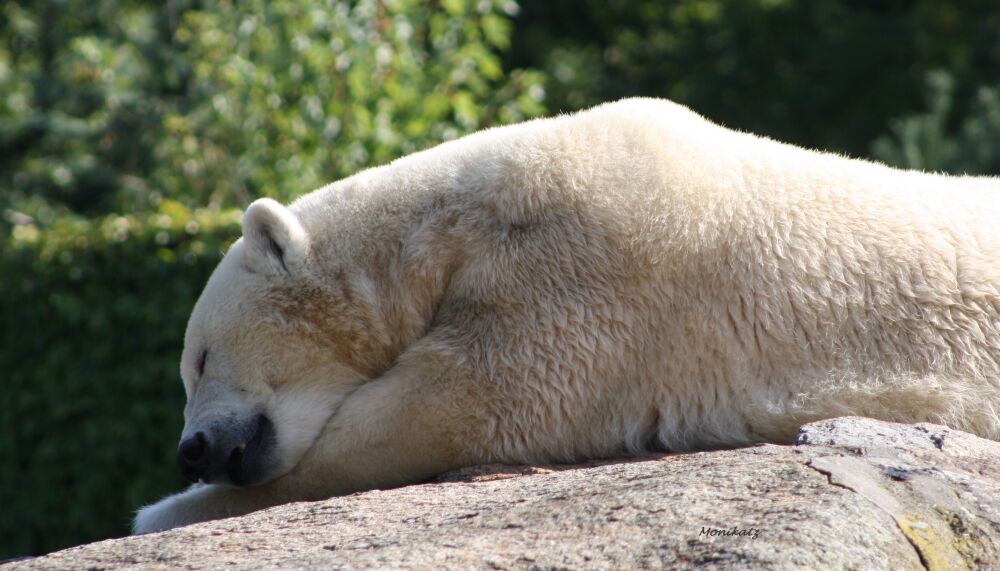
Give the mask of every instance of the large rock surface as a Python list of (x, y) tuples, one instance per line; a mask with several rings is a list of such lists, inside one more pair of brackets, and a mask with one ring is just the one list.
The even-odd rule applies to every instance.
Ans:
[(900, 425), (859, 418), (843, 418), (804, 425), (795, 446), (761, 446), (738, 450), (663, 456), (578, 466), (476, 467), (444, 475), (438, 482), (390, 490), (378, 490), (312, 503), (289, 504), (239, 518), (204, 523), (162, 533), (95, 543), (12, 564), (13, 568), (386, 568), (657, 568), (669, 566), (895, 569), (965, 569), (1000, 568), (1000, 444), (935, 425)]

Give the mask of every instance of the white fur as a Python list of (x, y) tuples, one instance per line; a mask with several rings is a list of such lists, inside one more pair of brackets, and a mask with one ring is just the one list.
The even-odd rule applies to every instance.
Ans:
[[(810, 151), (722, 128), (671, 102), (635, 98), (562, 117), (482, 132), (356, 175), (303, 197), (288, 209), (272, 202), (254, 204), (247, 214), (247, 244), (234, 247), (209, 283), (190, 320), (182, 368), (190, 400), (199, 394), (192, 364), (203, 347), (211, 351), (204, 378), (239, 390), (274, 417), (282, 447), (282, 468), (269, 483), (251, 488), (198, 487), (139, 512), (135, 531), (150, 531), (247, 511), (274, 504), (415, 481), (441, 471), (473, 463), (569, 461), (657, 448), (684, 450), (790, 440), (804, 421), (845, 414), (942, 423), (996, 440), (1000, 436), (1000, 181), (926, 174)], [(287, 258), (279, 257), (255, 228), (263, 228)]]
[(243, 227), (246, 240), (246, 252), (245, 256), (247, 264), (261, 272), (276, 273), (280, 270), (288, 271), (289, 266), (297, 270), (304, 261), (308, 253), (308, 237), (296, 218), (284, 207), (273, 199), (263, 198), (252, 203), (244, 214)]

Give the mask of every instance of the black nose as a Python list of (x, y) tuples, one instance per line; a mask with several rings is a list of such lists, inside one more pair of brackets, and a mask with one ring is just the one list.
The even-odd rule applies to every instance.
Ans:
[(203, 432), (197, 432), (196, 434), (183, 440), (179, 445), (177, 459), (180, 470), (187, 479), (193, 482), (197, 482), (205, 478), (210, 464), (209, 445)]

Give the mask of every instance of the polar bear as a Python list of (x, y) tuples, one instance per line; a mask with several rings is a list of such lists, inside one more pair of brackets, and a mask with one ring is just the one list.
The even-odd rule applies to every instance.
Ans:
[(482, 463), (564, 462), (656, 450), (683, 451), (791, 440), (804, 422), (850, 413), (895, 421), (941, 423), (997, 440), (1000, 430), (1000, 180), (909, 172), (800, 148), (720, 127), (679, 105), (664, 100), (628, 99), (579, 113), (481, 132), (355, 175), (306, 195), (287, 208), (270, 199), (257, 200), (245, 213), (242, 238), (227, 252), (196, 305), (187, 328), (181, 371), (188, 400), (177, 462), (194, 486), (139, 511), (134, 528), (139, 534), (248, 512), (276, 504), (416, 482), (453, 468)]

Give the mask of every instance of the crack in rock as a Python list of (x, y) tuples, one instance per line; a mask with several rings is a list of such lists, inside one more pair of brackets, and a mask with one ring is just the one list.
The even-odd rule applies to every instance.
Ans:
[(929, 571), (968, 569), (965, 559), (955, 548), (950, 538), (935, 530), (933, 525), (905, 508), (897, 497), (883, 487), (880, 482), (881, 478), (875, 468), (858, 458), (842, 456), (823, 456), (812, 459), (805, 465), (826, 476), (830, 484), (846, 489), (859, 495), (872, 503), (889, 515), (916, 553), (923, 567)]

